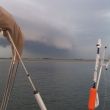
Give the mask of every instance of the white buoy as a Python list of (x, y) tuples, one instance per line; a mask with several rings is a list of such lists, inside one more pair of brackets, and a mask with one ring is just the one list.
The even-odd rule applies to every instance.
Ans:
[(47, 110), (47, 109), (39, 93), (39, 92), (34, 95), (37, 102), (41, 109), (42, 110)]

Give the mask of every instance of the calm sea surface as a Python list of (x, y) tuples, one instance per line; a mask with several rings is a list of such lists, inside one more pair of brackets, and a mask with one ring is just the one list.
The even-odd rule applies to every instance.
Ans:
[[(91, 88), (93, 74), (94, 68), (94, 62), (84, 62), (56, 61), (25, 61), (25, 64), (36, 86), (37, 87), (38, 87), (42, 97), (48, 109), (49, 110), (88, 110), (87, 107), (89, 91), (90, 86)], [(18, 70), (16, 79), (12, 94), (8, 105), (8, 109), (6, 110), (40, 110), (34, 98), (33, 94), (32, 89), (23, 70), (21, 66), (20, 66)], [(109, 110), (110, 108), (110, 70), (106, 71), (104, 69), (101, 79), (99, 91), (100, 92), (99, 97), (100, 95), (100, 105), (98, 109), (96, 110)], [(0, 63), (0, 101), (1, 103), (3, 89), (7, 78), (7, 74), (9, 66), (9, 61), (7, 60), (1, 60)]]

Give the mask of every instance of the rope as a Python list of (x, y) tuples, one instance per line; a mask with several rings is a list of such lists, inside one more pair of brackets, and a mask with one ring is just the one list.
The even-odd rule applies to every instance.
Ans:
[(14, 72), (13, 77), (12, 84), (11, 85), (9, 93), (7, 97), (7, 102), (5, 103), (4, 110), (6, 110), (9, 100), (11, 94), (14, 84), (16, 76), (16, 75), (18, 68), (19, 63), (16, 64), (13, 74)]
[[(12, 88), (13, 88), (16, 75), (16, 74), (18, 67), (19, 63), (16, 64), (12, 63), (9, 70), (9, 75), (8, 80), (6, 84), (5, 91), (3, 96), (3, 100), (2, 101), (0, 110), (6, 110), (8, 104), (9, 98), (11, 94)], [(12, 62), (13, 62), (13, 61), (12, 60)]]
[(7, 95), (10, 84), (10, 83), (12, 76), (12, 72), (14, 68), (13, 60), (12, 58), (11, 64), (9, 70), (7, 82), (5, 88), (2, 101), (1, 105), (0, 110), (2, 110), (2, 109), (4, 105), (4, 103), (6, 100)]

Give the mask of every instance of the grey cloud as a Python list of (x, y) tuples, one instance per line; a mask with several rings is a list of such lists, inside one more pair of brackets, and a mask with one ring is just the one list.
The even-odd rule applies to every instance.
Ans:
[[(32, 41), (26, 41), (25, 44), (25, 49), (31, 53), (35, 54), (37, 56), (42, 57), (57, 58), (68, 58), (69, 54), (68, 50), (55, 48), (55, 47), (44, 44), (44, 43)], [(75, 54), (74, 55), (75, 57)], [(40, 55), (42, 56), (39, 56)]]
[[(34, 40), (36, 43), (40, 43), (43, 45), (49, 45), (47, 46), (51, 51), (50, 47), (65, 50), (65, 49), (75, 57), (74, 52), (76, 52), (77, 56), (80, 57), (85, 57), (91, 56), (91, 58), (95, 57), (91, 55), (94, 51), (95, 50), (94, 46), (97, 41), (98, 38), (102, 38), (103, 40), (109, 42), (110, 40), (110, 36), (109, 38), (110, 33), (109, 28), (110, 30), (110, 17), (108, 16), (104, 16), (110, 13), (110, 1), (106, 0), (52, 0), (54, 1), (46, 0), (47, 1), (41, 0), (26, 0), (22, 1), (16, 0), (6, 5), (6, 4), (2, 2), (1, 4), (7, 8), (16, 18), (18, 22), (23, 29), (25, 36), (26, 40), (33, 42)], [(43, 52), (45, 53), (40, 52), (43, 54), (50, 53), (46, 51)], [(42, 46), (40, 45), (36, 45), (40, 48)], [(89, 53), (89, 55), (87, 54), (85, 53)]]
[(9, 46), (9, 42), (6, 40), (8, 39), (0, 38), (0, 46), (5, 47)]
[(46, 23), (42, 23), (41, 21), (36, 22), (36, 25), (33, 23), (25, 20), (25, 23), (24, 20), (17, 18), (25, 28), (22, 29), (24, 29), (25, 37), (26, 40), (37, 41), (43, 43), (47, 45), (57, 47), (55, 48), (67, 49), (71, 49), (73, 45), (73, 43), (69, 37), (70, 37), (70, 35), (62, 30), (60, 29), (55, 28), (57, 27), (51, 26), (51, 25)]

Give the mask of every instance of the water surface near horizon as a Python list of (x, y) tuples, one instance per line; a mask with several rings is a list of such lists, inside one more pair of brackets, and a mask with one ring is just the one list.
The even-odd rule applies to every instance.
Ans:
[[(90, 86), (91, 88), (94, 68), (94, 62), (74, 62), (54, 61), (28, 61), (30, 62), (25, 62), (25, 64), (36, 86), (37, 87), (38, 87), (42, 97), (43, 98), (48, 109), (49, 110), (88, 110), (87, 107), (89, 91)], [(40, 110), (34, 98), (33, 94), (32, 89), (23, 70), (20, 65), (18, 71), (14, 87), (7, 110)], [(110, 84), (109, 86), (110, 80), (110, 72), (109, 69), (106, 73), (104, 70), (101, 78), (100, 89), (99, 87), (100, 95), (100, 105), (98, 109), (96, 110), (109, 110), (110, 106)], [(7, 74), (9, 66), (9, 60), (1, 60), (0, 63), (0, 90), (1, 88), (0, 94), (2, 94), (6, 79), (7, 79)], [(2, 98), (2, 95), (0, 97), (0, 102)]]

